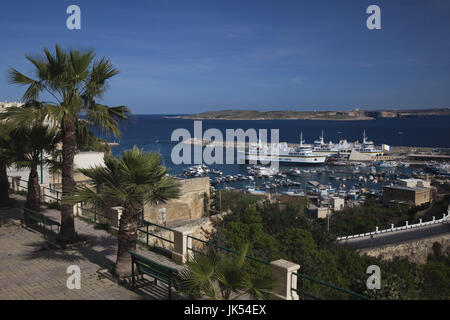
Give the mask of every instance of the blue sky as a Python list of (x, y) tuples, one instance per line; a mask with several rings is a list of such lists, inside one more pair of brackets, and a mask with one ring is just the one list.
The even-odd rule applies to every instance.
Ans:
[[(8, 66), (30, 74), (33, 68), (22, 55), (26, 53), (40, 53), (44, 46), (51, 47), (58, 43), (65, 47), (94, 48), (98, 56), (108, 56), (121, 72), (112, 82), (104, 102), (110, 105), (128, 105), (134, 113), (188, 113), (226, 109), (292, 110), (408, 108), (450, 106), (450, 0), (408, 0), (370, 1), (360, 0), (332, 1), (219, 0), (83, 1), (20, 1), (2, 0), (0, 4), (0, 100), (18, 100), (25, 90), (9, 84), (6, 78)], [(70, 31), (66, 27), (66, 7), (75, 3), (81, 7), (82, 29)], [(381, 7), (381, 30), (367, 30), (366, 25), (366, 9), (371, 3)]]

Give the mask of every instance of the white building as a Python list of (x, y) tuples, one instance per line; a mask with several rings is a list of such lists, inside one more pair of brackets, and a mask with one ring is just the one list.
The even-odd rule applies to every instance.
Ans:
[(9, 102), (6, 100), (2, 101), (4, 102), (0, 101), (0, 112), (2, 112), (7, 108), (12, 106), (13, 107), (17, 107), (23, 105), (23, 103), (19, 102)]

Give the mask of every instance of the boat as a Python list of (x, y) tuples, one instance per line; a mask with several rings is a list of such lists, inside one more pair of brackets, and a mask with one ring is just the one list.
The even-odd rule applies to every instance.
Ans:
[(374, 156), (382, 156), (384, 153), (383, 149), (377, 149), (372, 141), (367, 140), (368, 136), (367, 138), (366, 134), (364, 129), (363, 134), (363, 141), (361, 145), (357, 142), (354, 143), (353, 149), (359, 152), (359, 153), (368, 154)]
[(312, 150), (314, 154), (323, 155), (328, 157), (335, 156), (339, 154), (340, 149), (338, 144), (335, 144), (330, 141), (329, 143), (325, 143), (324, 138), (324, 132), (322, 129), (322, 133), (317, 140), (314, 141), (314, 146), (313, 144)]
[(258, 162), (269, 163), (273, 162), (282, 163), (305, 164), (325, 164), (326, 156), (313, 153), (313, 149), (309, 146), (303, 144), (302, 133), (300, 136), (300, 143), (299, 147), (289, 147), (286, 142), (268, 144), (260, 142), (250, 144), (248, 150), (238, 152), (238, 155), (241, 161), (243, 160), (247, 162)]
[(253, 186), (249, 186), (246, 188), (246, 192), (250, 194), (257, 195), (263, 195), (267, 194), (267, 192), (259, 189), (253, 184)]
[(341, 156), (347, 157), (351, 154), (352, 144), (348, 142), (344, 139), (341, 139), (338, 143), (334, 143), (330, 140), (327, 144), (324, 140), (324, 132), (322, 129), (322, 133), (317, 140), (315, 140), (312, 148), (314, 154), (318, 154), (327, 156), (330, 160), (334, 160), (334, 157)]
[(305, 196), (305, 195), (304, 191), (299, 189), (289, 188), (288, 190), (282, 193), (282, 194), (286, 195), (295, 196)]

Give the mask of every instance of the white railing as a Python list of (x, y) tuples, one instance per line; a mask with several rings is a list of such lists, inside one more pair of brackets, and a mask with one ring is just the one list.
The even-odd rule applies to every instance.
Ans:
[(449, 209), (446, 214), (444, 213), (441, 219), (435, 219), (435, 217), (430, 221), (423, 222), (421, 218), (418, 223), (414, 224), (410, 224), (406, 221), (404, 226), (395, 227), (391, 223), (391, 228), (387, 229), (379, 230), (377, 226), (375, 231), (353, 235), (339, 237), (335, 240), (340, 241), (370, 236), (386, 233), (394, 232), (399, 231), (410, 229), (418, 228), (431, 225), (442, 223), (449, 221), (450, 209)]

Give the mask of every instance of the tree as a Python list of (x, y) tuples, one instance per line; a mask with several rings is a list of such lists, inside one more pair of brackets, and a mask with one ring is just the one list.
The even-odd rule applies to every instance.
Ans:
[[(96, 59), (93, 51), (82, 52), (72, 49), (65, 51), (56, 45), (54, 54), (44, 47), (44, 54), (33, 57), (28, 55), (24, 56), (35, 66), (36, 78), (29, 77), (12, 68), (8, 71), (11, 83), (23, 85), (28, 87), (22, 98), (25, 102), (35, 102), (39, 107), (30, 111), (20, 107), (10, 111), (16, 114), (9, 119), (17, 124), (33, 121), (38, 113), (45, 114), (47, 120), (61, 129), (62, 141), (62, 190), (63, 198), (68, 197), (75, 187), (73, 172), (73, 164), (77, 141), (77, 133), (88, 130), (76, 130), (81, 127), (87, 127), (91, 124), (101, 127), (104, 132), (119, 136), (118, 121), (129, 118), (129, 110), (126, 106), (110, 107), (97, 103), (96, 99), (102, 98), (108, 86), (108, 80), (119, 73), (107, 58)], [(59, 237), (60, 242), (65, 243), (73, 242), (77, 239), (74, 225), (73, 208), (70, 204), (64, 203), (61, 208), (61, 225)], [(54, 100), (48, 103), (38, 103), (39, 98), (44, 95)], [(85, 115), (88, 122), (82, 121), (79, 116)]]
[(38, 212), (40, 208), (40, 188), (38, 172), (38, 166), (48, 164), (49, 162), (46, 155), (44, 159), (43, 153), (47, 154), (53, 151), (60, 140), (60, 137), (56, 129), (41, 124), (30, 127), (23, 126), (16, 129), (11, 132), (11, 139), (17, 142), (13, 151), (16, 156), (15, 164), (17, 168), (28, 168), (30, 171), (28, 180), (27, 195), (25, 206), (27, 208)]
[(231, 256), (218, 254), (215, 250), (210, 249), (204, 253), (202, 252), (195, 253), (191, 259), (186, 263), (186, 267), (180, 273), (180, 279), (177, 284), (180, 290), (195, 298), (207, 298), (215, 300), (234, 300), (246, 294), (252, 299), (262, 299), (267, 298), (267, 294), (273, 289), (274, 282), (270, 273), (266, 270), (260, 270), (257, 274), (247, 272), (248, 264), (246, 260), (246, 256), (248, 251), (248, 246), (246, 243), (241, 249), (238, 254)]
[(92, 180), (92, 185), (80, 185), (76, 187), (71, 197), (67, 198), (68, 203), (87, 202), (99, 208), (108, 208), (112, 200), (124, 208), (120, 219), (118, 235), (118, 247), (116, 264), (114, 270), (115, 275), (122, 276), (131, 273), (131, 258), (128, 250), (135, 251), (140, 210), (146, 203), (155, 204), (163, 203), (179, 196), (179, 189), (177, 181), (168, 175), (168, 170), (161, 163), (161, 158), (159, 154), (151, 152), (141, 152), (136, 146), (131, 150), (125, 151), (122, 157), (118, 158), (109, 155), (105, 155), (105, 167), (99, 166), (87, 169), (80, 169), (80, 172)]
[(275, 239), (270, 235), (266, 234), (263, 229), (262, 218), (255, 205), (241, 210), (236, 213), (225, 216), (224, 220), (223, 239), (225, 246), (234, 250), (241, 248), (248, 243), (248, 249), (249, 255), (263, 259), (270, 260), (277, 258), (279, 249)]

